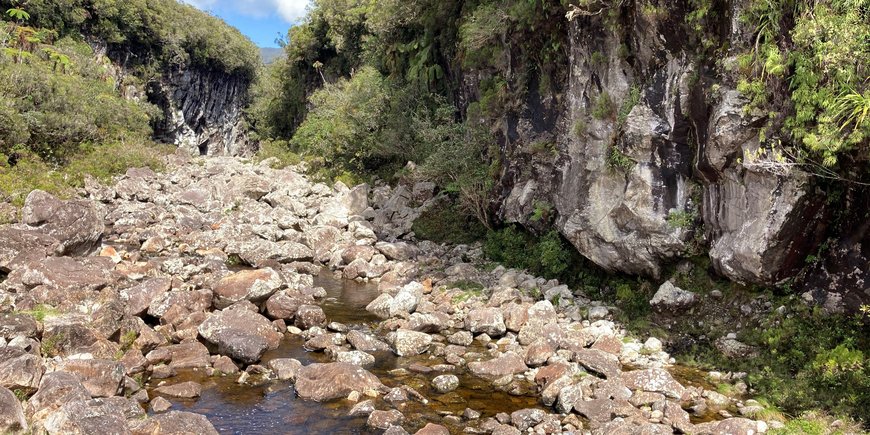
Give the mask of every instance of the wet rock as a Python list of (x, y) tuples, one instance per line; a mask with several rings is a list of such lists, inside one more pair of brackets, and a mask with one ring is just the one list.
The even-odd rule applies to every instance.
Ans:
[(605, 352), (600, 350), (592, 349), (579, 349), (574, 352), (573, 360), (579, 363), (588, 369), (596, 373), (603, 375), (608, 379), (618, 377), (621, 372), (621, 365), (618, 358), (614, 355)]
[(209, 366), (211, 359), (207, 348), (201, 343), (194, 341), (195, 342), (184, 343), (166, 346), (158, 348), (150, 352), (146, 356), (146, 360), (152, 365), (160, 363), (164, 363), (173, 369), (181, 369), (204, 368)]
[(212, 313), (198, 328), (199, 334), (208, 342), (218, 347), (218, 352), (247, 364), (255, 363), (267, 350), (277, 348), (282, 336), (266, 318), (250, 311), (239, 309), (227, 309), (219, 312)]
[(335, 360), (338, 362), (342, 362), (364, 367), (369, 367), (375, 364), (375, 357), (367, 353), (359, 351), (347, 351), (345, 352), (337, 352)]
[(346, 363), (337, 362), (324, 364), (312, 364), (299, 369), (296, 380), (296, 391), (303, 399), (323, 402), (335, 399), (347, 397), (351, 392), (368, 393), (376, 393), (385, 389), (378, 378), (361, 367)]
[(298, 360), (290, 358), (281, 358), (277, 359), (271, 360), (266, 364), (276, 375), (279, 380), (286, 381), (295, 381), (297, 375), (302, 366), (302, 365)]
[(372, 352), (387, 351), (391, 350), (389, 345), (373, 336), (357, 330), (352, 330), (347, 333), (346, 339), (355, 349), (364, 352)]
[(45, 370), (42, 362), (42, 358), (36, 355), (27, 352), (23, 350), (11, 347), (8, 347), (0, 349), (0, 386), (13, 390), (21, 390), (26, 393), (35, 391), (39, 384)]
[(190, 399), (199, 397), (202, 392), (202, 386), (195, 382), (189, 381), (176, 384), (161, 386), (155, 389), (156, 393), (166, 396), (178, 398), (183, 398)]
[(322, 327), (326, 325), (327, 319), (325, 313), (319, 306), (313, 305), (301, 305), (296, 312), (294, 324), (301, 329), (308, 329), (315, 326)]
[(285, 292), (277, 292), (268, 299), (265, 304), (265, 311), (268, 316), (273, 319), (278, 319), (293, 320), (299, 307), (308, 303), (313, 302), (313, 298), (307, 298), (300, 296), (295, 297), (290, 295)]
[(393, 426), (400, 426), (404, 419), (405, 418), (403, 414), (397, 410), (390, 410), (386, 411), (378, 410), (374, 410), (369, 416), (367, 420), (367, 425), (372, 428), (379, 429), (387, 429)]
[(0, 387), (0, 433), (9, 434), (22, 433), (28, 431), (28, 424), (21, 404), (16, 396), (8, 389)]
[(654, 308), (660, 311), (669, 311), (673, 312), (679, 310), (685, 309), (695, 304), (698, 299), (694, 293), (681, 289), (673, 285), (672, 281), (667, 281), (660, 286), (658, 290), (650, 301), (650, 305)]
[(507, 331), (502, 314), (497, 308), (482, 308), (469, 311), (465, 318), (465, 327), (471, 332), (475, 334), (484, 333), (496, 337), (503, 335)]
[(511, 414), (511, 424), (521, 431), (525, 431), (530, 428), (540, 423), (546, 417), (547, 413), (540, 409), (530, 408), (516, 411)]
[(353, 417), (360, 416), (368, 416), (376, 409), (372, 400), (365, 400), (354, 405), (349, 412), (348, 415)]
[(454, 345), (463, 346), (467, 346), (473, 344), (473, 336), (470, 332), (466, 331), (459, 331), (447, 337), (447, 342)]
[(71, 373), (78, 377), (82, 384), (92, 397), (110, 397), (118, 394), (121, 390), (122, 382), (125, 375), (125, 367), (119, 362), (115, 361), (92, 359), (94, 360), (66, 360), (57, 368), (61, 371)]
[(239, 369), (237, 365), (233, 362), (231, 358), (224, 356), (218, 356), (214, 361), (212, 365), (216, 373), (230, 375), (238, 373)]
[(63, 201), (41, 190), (34, 190), (27, 196), (22, 212), (22, 223), (38, 230), (60, 241), (55, 250), (58, 255), (81, 256), (87, 255), (99, 247), (105, 229), (102, 217), (92, 202), (80, 200)]
[(685, 392), (685, 388), (674, 379), (669, 372), (663, 369), (653, 368), (654, 369), (638, 370), (624, 373), (622, 376), (622, 381), (628, 389), (662, 393), (668, 397), (678, 399), (682, 397)]
[(241, 271), (222, 278), (213, 289), (215, 308), (222, 309), (242, 300), (247, 300), (256, 303), (264, 301), (277, 291), (283, 284), (280, 274), (270, 268)]
[(506, 352), (500, 356), (491, 360), (482, 362), (472, 362), (468, 364), (468, 368), (474, 375), (489, 378), (496, 378), (525, 372), (528, 368), (524, 362), (523, 358), (514, 352)]
[(449, 435), (450, 433), (446, 427), (439, 425), (431, 423), (427, 423), (425, 426), (416, 432), (415, 431), (415, 435)]
[(457, 376), (447, 374), (449, 375), (440, 375), (436, 377), (432, 380), (432, 385), (435, 390), (440, 393), (444, 394), (454, 390), (458, 388), (460, 382)]
[(172, 411), (171, 412), (155, 415), (143, 420), (131, 422), (131, 430), (134, 435), (175, 434), (219, 435), (219, 434), (205, 416), (188, 412)]
[(162, 397), (155, 397), (149, 404), (149, 406), (152, 411), (156, 413), (162, 413), (168, 411), (172, 406), (171, 402), (166, 399)]
[(409, 330), (399, 329), (395, 334), (393, 342), (393, 349), (396, 354), (400, 356), (410, 356), (422, 354), (428, 350), (432, 342), (432, 336), (425, 333)]

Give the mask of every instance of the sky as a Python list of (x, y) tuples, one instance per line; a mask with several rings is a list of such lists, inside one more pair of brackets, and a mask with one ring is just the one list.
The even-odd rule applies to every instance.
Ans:
[(182, 0), (187, 3), (220, 17), (230, 24), (238, 29), (261, 47), (277, 47), (275, 40), (279, 35), (286, 35), (287, 31), (292, 24), (297, 22), (304, 16), (309, 0)]

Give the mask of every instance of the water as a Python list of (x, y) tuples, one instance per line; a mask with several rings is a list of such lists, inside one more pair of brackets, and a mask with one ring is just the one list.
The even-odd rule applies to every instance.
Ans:
[[(201, 371), (184, 371), (166, 383), (176, 383), (193, 380), (203, 385), (202, 396), (196, 400), (171, 399), (174, 409), (204, 414), (221, 434), (366, 434), (383, 432), (366, 429), (366, 417), (351, 418), (346, 415), (354, 403), (343, 400), (326, 403), (308, 402), (298, 398), (292, 384), (284, 382), (271, 382), (258, 386), (243, 386), (236, 383), (238, 376), (208, 377)], [(401, 370), (416, 363), (428, 366), (446, 363), (443, 359), (426, 356), (410, 357), (396, 357), (390, 352), (375, 354), (377, 362), (371, 370), (388, 388), (406, 385), (415, 389), (429, 399), (428, 405), (412, 400), (398, 408), (406, 417), (403, 426), (412, 433), (430, 421), (445, 425), (454, 433), (461, 433), (465, 424), (449, 424), (442, 419), (444, 415), (461, 415), (465, 408), (471, 408), (481, 413), (483, 418), (491, 417), (500, 412), (510, 413), (520, 409), (538, 407), (537, 399), (532, 396), (514, 396), (495, 391), (489, 383), (464, 373), (455, 373), (460, 379), (460, 388), (448, 394), (440, 394), (431, 389), (430, 382), (438, 373), (422, 374)], [(315, 277), (315, 285), (325, 288), (328, 296), (321, 304), (329, 320), (343, 323), (354, 329), (370, 331), (380, 321), (363, 308), (379, 294), (376, 284), (364, 284), (334, 278), (330, 272), (326, 271)], [(330, 362), (324, 354), (304, 351), (302, 338), (287, 335), (279, 348), (264, 355), (262, 364), (276, 358), (296, 358), (305, 365), (318, 362)], [(376, 400), (377, 409), (391, 409), (384, 401)]]

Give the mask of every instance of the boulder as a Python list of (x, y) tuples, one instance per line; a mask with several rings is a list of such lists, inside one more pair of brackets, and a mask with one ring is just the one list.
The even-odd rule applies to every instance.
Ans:
[(419, 252), (419, 250), (413, 245), (403, 242), (390, 243), (386, 242), (377, 242), (374, 247), (390, 260), (401, 261), (407, 261), (416, 258)]
[(146, 312), (153, 301), (160, 298), (168, 292), (171, 288), (171, 279), (167, 278), (152, 278), (138, 285), (120, 291), (120, 295), (122, 300), (126, 301), (126, 313), (130, 316), (140, 316)]
[(389, 345), (373, 336), (357, 330), (352, 330), (347, 333), (346, 339), (355, 349), (364, 352), (374, 352), (387, 351), (391, 350)]
[(197, 398), (202, 394), (202, 386), (198, 383), (189, 381), (187, 382), (183, 382), (176, 384), (160, 386), (154, 390), (157, 394), (171, 397), (189, 399)]
[(510, 416), (512, 425), (521, 431), (525, 431), (530, 428), (535, 426), (544, 420), (547, 415), (547, 413), (541, 409), (531, 408), (514, 411)]
[(367, 425), (372, 428), (385, 430), (390, 428), (393, 426), (400, 426), (404, 419), (404, 415), (397, 410), (390, 410), (386, 411), (378, 410), (374, 410), (369, 416), (367, 420)]
[(444, 426), (431, 423), (427, 423), (426, 425), (415, 433), (415, 435), (450, 435), (449, 430)]
[(503, 336), (507, 329), (501, 312), (495, 308), (480, 308), (469, 311), (465, 318), (465, 327), (471, 332), (475, 334), (484, 333), (493, 337)]
[(26, 413), (30, 416), (47, 414), (53, 412), (62, 406), (67, 403), (78, 401), (85, 401), (91, 398), (90, 394), (76, 375), (65, 372), (53, 372), (45, 375), (42, 379), (38, 390), (28, 401), (26, 407)]
[(602, 375), (609, 379), (615, 378), (619, 376), (621, 372), (621, 365), (618, 357), (612, 354), (596, 349), (579, 349), (574, 352), (573, 359), (588, 369), (594, 372)]
[(661, 311), (674, 311), (684, 309), (694, 305), (697, 299), (694, 293), (681, 289), (673, 285), (670, 281), (667, 281), (660, 286), (658, 290), (650, 301), (651, 306)]
[(301, 329), (308, 329), (314, 327), (322, 327), (326, 325), (327, 319), (323, 309), (315, 305), (300, 305), (296, 312), (294, 324)]
[(274, 294), (283, 284), (283, 280), (280, 274), (271, 268), (265, 268), (256, 270), (244, 270), (222, 278), (213, 288), (215, 309), (223, 309), (239, 301), (246, 300), (256, 303), (264, 301)]
[(63, 405), (56, 411), (40, 422), (46, 433), (53, 434), (130, 434), (126, 421), (124, 409), (115, 402), (102, 399), (92, 399), (84, 401), (80, 400), (68, 402)]
[(0, 231), (0, 240), (4, 240), (0, 247), (0, 272), (7, 273), (31, 261), (39, 261), (54, 253), (58, 244), (58, 240), (48, 235), (38, 231), (27, 231), (11, 228), (2, 228)]
[(442, 394), (450, 392), (458, 388), (460, 382), (458, 377), (454, 375), (447, 374), (445, 375), (440, 375), (436, 377), (432, 380), (432, 386), (437, 392)]
[(21, 390), (26, 393), (34, 392), (39, 385), (40, 381), (45, 370), (43, 365), (42, 358), (37, 355), (32, 354), (20, 349), (11, 347), (7, 347), (0, 349), (0, 386), (13, 390)]
[(40, 332), (41, 326), (31, 315), (20, 313), (4, 313), (0, 315), (0, 337), (9, 340), (18, 337), (37, 338)]
[(73, 374), (78, 377), (82, 384), (92, 397), (109, 397), (114, 396), (120, 392), (126, 370), (121, 362), (95, 359), (89, 360), (81, 360), (71, 359), (63, 362), (57, 370)]
[(16, 396), (8, 389), (0, 387), (0, 433), (9, 434), (25, 433), (28, 429), (27, 421), (21, 404)]
[(367, 353), (359, 351), (344, 351), (336, 353), (335, 357), (335, 361), (348, 363), (363, 367), (369, 367), (375, 364), (375, 357)]
[(410, 330), (400, 329), (395, 332), (393, 344), (394, 352), (399, 356), (410, 356), (422, 354), (428, 350), (433, 340), (431, 335), (424, 333)]
[(218, 348), (218, 353), (232, 358), (247, 364), (257, 362), (263, 354), (268, 350), (277, 348), (283, 335), (278, 332), (268, 319), (259, 314), (243, 309), (234, 309), (230, 308), (222, 311), (211, 313), (205, 321), (198, 328), (199, 333), (204, 339)]
[(210, 365), (210, 356), (207, 348), (201, 343), (197, 341), (183, 343), (160, 347), (150, 352), (146, 355), (146, 359), (150, 365), (164, 363), (174, 369), (183, 369), (204, 368)]
[(22, 212), (22, 223), (52, 237), (58, 241), (55, 251), (58, 255), (77, 256), (83, 256), (92, 252), (99, 247), (105, 228), (102, 217), (92, 201), (78, 200), (63, 201), (41, 190), (34, 190), (27, 196)]
[(302, 366), (302, 365), (298, 360), (290, 358), (277, 358), (279, 359), (270, 360), (267, 365), (275, 374), (279, 380), (286, 381), (295, 381), (297, 375)]
[(151, 435), (155, 434), (178, 435), (184, 434), (211, 435), (220, 435), (217, 431), (204, 415), (196, 414), (188, 412), (172, 411), (171, 412), (155, 415), (143, 420), (136, 421), (131, 423), (131, 430), (134, 435)]
[(504, 376), (522, 373), (529, 370), (521, 356), (513, 352), (506, 352), (500, 356), (491, 360), (482, 362), (472, 362), (468, 364), (468, 368), (474, 375), (489, 378), (499, 378)]
[(639, 390), (649, 392), (656, 392), (661, 393), (671, 398), (680, 399), (687, 390), (678, 382), (677, 382), (667, 370), (658, 368), (651, 368), (653, 369), (637, 370), (627, 372), (622, 374), (622, 381), (627, 388), (634, 390)]
[(375, 375), (358, 366), (348, 363), (336, 362), (323, 364), (312, 364), (299, 369), (296, 378), (296, 390), (299, 396), (304, 399), (322, 402), (346, 397), (352, 392), (367, 394), (375, 393), (385, 390), (384, 386)]

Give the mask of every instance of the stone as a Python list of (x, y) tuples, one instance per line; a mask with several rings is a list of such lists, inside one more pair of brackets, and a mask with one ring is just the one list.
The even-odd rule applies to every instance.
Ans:
[(449, 430), (445, 426), (439, 425), (432, 423), (427, 423), (426, 425), (415, 433), (415, 435), (450, 435)]
[(505, 376), (512, 375), (525, 372), (528, 368), (524, 362), (523, 358), (514, 352), (506, 352), (498, 357), (485, 362), (472, 362), (468, 364), (468, 368), (474, 375), (489, 378), (499, 378)]
[(626, 387), (633, 390), (639, 390), (649, 392), (656, 392), (661, 393), (671, 398), (680, 399), (686, 391), (684, 387), (672, 377), (670, 373), (664, 369), (656, 368), (651, 369), (637, 370), (627, 372), (622, 374), (622, 380)]
[(83, 434), (126, 434), (130, 433), (127, 428), (125, 410), (113, 401), (102, 399), (93, 399), (84, 401), (72, 401), (64, 404), (47, 418), (40, 422), (46, 433)]
[(168, 411), (172, 406), (171, 402), (166, 399), (162, 397), (157, 397), (150, 401), (149, 406), (152, 411), (156, 413), (162, 413)]
[(554, 355), (555, 351), (552, 345), (545, 340), (539, 340), (529, 346), (526, 351), (525, 362), (529, 367), (537, 367), (544, 364)]
[(45, 370), (42, 360), (39, 356), (29, 353), (23, 350), (11, 347), (7, 347), (0, 349), (0, 386), (13, 390), (21, 390), (26, 393), (30, 393), (36, 390), (40, 383), (40, 381)]
[(279, 291), (270, 297), (265, 304), (265, 312), (271, 319), (276, 319), (293, 320), (299, 307), (309, 302), (313, 302), (313, 299), (306, 298), (301, 296), (292, 296), (284, 292)]
[(297, 375), (302, 366), (301, 362), (295, 359), (289, 358), (281, 358), (270, 360), (267, 365), (276, 375), (279, 380), (286, 381), (295, 381)]
[(41, 327), (39, 323), (29, 314), (17, 313), (4, 313), (0, 315), (0, 337), (11, 340), (17, 337), (38, 338)]
[(673, 312), (685, 309), (694, 305), (697, 301), (697, 296), (693, 293), (679, 288), (673, 285), (672, 281), (667, 281), (660, 286), (658, 290), (650, 301), (650, 305), (654, 308), (660, 311), (669, 311)]
[(465, 327), (471, 332), (475, 334), (484, 333), (496, 337), (503, 335), (507, 329), (501, 312), (495, 308), (482, 308), (469, 311), (465, 318)]
[(87, 360), (81, 360), (71, 359), (63, 362), (58, 368), (61, 371), (71, 373), (78, 377), (82, 384), (92, 397), (109, 397), (114, 396), (120, 392), (126, 370), (121, 362), (95, 359)]
[(216, 309), (224, 309), (237, 302), (247, 300), (256, 303), (264, 301), (276, 292), (283, 284), (282, 276), (270, 267), (256, 270), (246, 270), (234, 273), (221, 279), (213, 288), (214, 298), (214, 305)]
[(152, 278), (138, 285), (120, 291), (121, 299), (126, 302), (126, 314), (130, 316), (141, 316), (146, 312), (155, 299), (161, 299), (171, 288), (172, 281), (168, 278)]
[(187, 382), (182, 382), (177, 384), (160, 386), (154, 390), (157, 393), (166, 396), (178, 398), (191, 399), (199, 397), (202, 392), (202, 386), (195, 382), (189, 381)]
[(367, 353), (359, 351), (346, 351), (336, 353), (335, 361), (340, 362), (348, 363), (362, 367), (369, 367), (375, 365), (375, 357)]
[(367, 416), (373, 412), (376, 409), (372, 400), (365, 400), (354, 405), (349, 412), (348, 415), (353, 417), (360, 416)]
[(407, 243), (403, 242), (390, 243), (386, 242), (379, 242), (375, 244), (375, 248), (388, 258), (388, 259), (396, 261), (407, 261), (416, 258), (419, 252), (417, 248)]
[(158, 414), (143, 420), (139, 420), (131, 423), (131, 429), (134, 435), (159, 434), (183, 434), (212, 435), (220, 435), (217, 431), (204, 415), (178, 411), (170, 411), (172, 412)]
[(22, 212), (22, 223), (58, 240), (55, 251), (58, 255), (77, 256), (84, 256), (94, 251), (99, 247), (105, 228), (102, 217), (92, 202), (81, 200), (63, 201), (41, 190), (34, 190), (27, 196)]
[(389, 345), (373, 336), (357, 330), (352, 330), (347, 333), (346, 339), (355, 349), (364, 352), (371, 352), (390, 351), (391, 349)]
[(211, 313), (205, 321), (198, 328), (199, 334), (208, 342), (218, 347), (218, 353), (225, 355), (247, 364), (256, 363), (267, 350), (276, 349), (283, 337), (266, 318), (259, 314), (247, 310), (230, 308), (222, 311)]
[(466, 331), (459, 331), (447, 337), (447, 342), (454, 345), (463, 346), (467, 346), (473, 344), (473, 336), (470, 332)]
[(321, 402), (347, 397), (353, 391), (362, 393), (379, 392), (385, 389), (377, 377), (361, 367), (346, 363), (336, 362), (324, 364), (311, 364), (298, 370), (296, 380), (296, 391), (303, 399)]
[(435, 390), (439, 393), (444, 394), (452, 391), (458, 388), (460, 382), (458, 377), (454, 375), (447, 374), (445, 375), (440, 375), (436, 377), (432, 381), (432, 385)]
[(544, 419), (547, 414), (546, 412), (540, 409), (532, 408), (523, 409), (513, 412), (510, 416), (512, 425), (521, 431), (525, 431), (530, 428), (540, 423)]
[(399, 356), (412, 356), (422, 354), (428, 350), (432, 342), (432, 336), (425, 333), (403, 329), (399, 329), (395, 334), (393, 348), (394, 352)]
[(231, 358), (222, 355), (217, 357), (214, 361), (212, 365), (216, 373), (226, 375), (238, 374), (240, 368), (233, 362)]
[(663, 343), (658, 339), (654, 337), (650, 337), (643, 343), (642, 351), (648, 354), (654, 354), (663, 351)]
[(24, 265), (32, 261), (38, 261), (43, 259), (54, 253), (59, 242), (53, 237), (38, 231), (26, 231), (9, 227), (0, 229), (0, 240), (4, 240), (0, 247), (0, 272), (7, 273)]
[(18, 399), (13, 392), (6, 388), (0, 387), (0, 433), (9, 434), (23, 433), (28, 430), (28, 426), (24, 411)]
[(381, 429), (383, 430), (388, 429), (393, 426), (399, 426), (404, 420), (404, 415), (397, 410), (390, 410), (386, 411), (378, 410), (374, 410), (369, 416), (367, 420), (367, 426), (376, 429)]
[(78, 401), (85, 401), (91, 398), (90, 394), (85, 388), (79, 380), (77, 376), (66, 372), (53, 372), (47, 374), (43, 377), (38, 390), (28, 401), (26, 407), (26, 414), (29, 415), (45, 414), (53, 412), (62, 406), (67, 403)]
[(164, 363), (173, 369), (187, 369), (204, 368), (209, 366), (211, 361), (208, 349), (201, 343), (195, 341), (187, 343), (183, 343), (160, 347), (150, 352), (145, 356), (149, 364), (154, 365), (160, 363)]
[(325, 326), (327, 322), (326, 316), (323, 310), (319, 306), (313, 305), (301, 305), (296, 312), (295, 317), (294, 325), (302, 329), (308, 329), (316, 326), (321, 327)]

